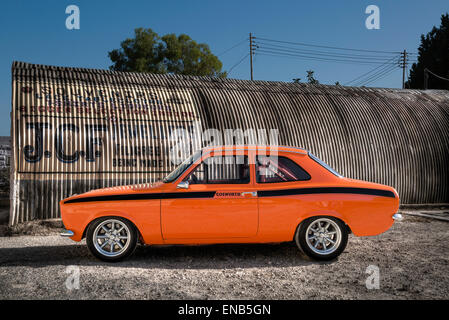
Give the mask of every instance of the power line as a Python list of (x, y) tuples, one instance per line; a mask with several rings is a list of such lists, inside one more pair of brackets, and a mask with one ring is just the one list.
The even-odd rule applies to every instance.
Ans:
[(373, 79), (370, 81), (363, 84), (361, 85), (364, 86), (365, 86), (372, 83), (377, 81), (386, 77), (395, 71), (399, 70), (396, 68), (392, 68), (392, 69), (386, 72), (381, 75), (380, 74), (377, 78)]
[(244, 61), (249, 55), (249, 53), (245, 54), (241, 60), (240, 60), (235, 64), (231, 67), (227, 73), (228, 73), (228, 76), (232, 71), (232, 70)]
[(263, 42), (256, 41), (256, 48), (262, 49), (266, 49), (283, 51), (297, 53), (310, 54), (335, 57), (348, 58), (372, 60), (380, 60), (385, 61), (388, 57), (384, 56), (374, 55), (360, 55), (356, 54), (338, 53), (327, 51), (322, 51), (303, 49), (299, 49), (288, 46), (279, 45), (273, 44), (267, 44)]
[(394, 67), (387, 65), (384, 66), (374, 73), (368, 76), (357, 81), (352, 85), (355, 86), (360, 86), (371, 81), (373, 79), (380, 75), (381, 75), (385, 72), (387, 72), (393, 68), (395, 68)]
[[(346, 83), (346, 85), (366, 85), (384, 78), (393, 72), (400, 66), (403, 70), (403, 88), (405, 83), (405, 74), (408, 69), (408, 64), (416, 62), (418, 54), (414, 52), (410, 53), (405, 51), (389, 51), (349, 48), (315, 44), (300, 42), (285, 41), (253, 36), (250, 33), (250, 54), (252, 59), (253, 54), (281, 58), (290, 58), (304, 60), (347, 64), (364, 65), (375, 65), (375, 68)], [(238, 64), (247, 57), (245, 56)]]
[[(267, 39), (265, 38), (252, 37), (258, 40), (255, 41), (255, 47), (254, 51), (265, 54), (276, 55), (286, 57), (286, 56), (303, 58), (307, 60), (325, 61), (360, 64), (384, 64), (387, 60), (391, 58), (392, 53), (388, 53), (388, 57), (384, 55), (386, 54), (383, 50), (382, 55), (378, 54), (379, 50), (375, 53), (371, 52), (373, 50), (363, 50), (370, 52), (370, 55), (338, 52), (334, 52), (327, 50), (315, 50), (293, 47), (290, 45), (299, 43)], [(290, 44), (289, 46), (272, 43), (270, 41)], [(334, 47), (315, 45), (311, 45), (314, 46), (328, 48), (336, 48)], [(348, 47), (343, 49), (351, 50)], [(398, 53), (394, 53), (395, 58)], [(301, 45), (305, 45), (302, 42)], [(358, 48), (353, 50), (359, 50)]]
[(374, 50), (359, 49), (349, 48), (337, 47), (320, 45), (310, 44), (299, 42), (294, 42), (277, 40), (264, 38), (254, 37), (256, 39), (280, 43), (283, 43), (295, 45), (313, 47), (324, 48), (338, 50), (350, 51), (367, 52), (375, 53), (390, 54), (397, 54), (401, 52), (384, 51)]
[(431, 74), (437, 78), (441, 80), (448, 81), (449, 81), (449, 79), (443, 77), (436, 74), (432, 72), (427, 68), (426, 67), (424, 71)]
[(263, 46), (263, 47), (258, 46), (257, 50), (268, 50), (273, 52), (284, 53), (290, 53), (302, 55), (307, 55), (313, 57), (326, 59), (327, 58), (338, 59), (353, 60), (357, 61), (380, 62), (384, 62), (389, 58), (387, 57), (378, 58), (360, 57), (356, 56), (342, 55), (327, 53), (319, 53), (321, 52), (314, 53), (310, 53), (306, 51), (284, 49), (280, 49), (268, 47)]
[(429, 74), (430, 74), (439, 79), (445, 81), (449, 81), (449, 79), (443, 77), (436, 74), (432, 72), (427, 68), (425, 68), (424, 71), (424, 89), (428, 90), (428, 84)]
[(384, 65), (386, 66), (383, 66), (378, 70), (372, 74), (355, 82), (354, 85), (355, 86), (359, 86), (369, 82), (374, 79), (380, 76), (386, 72), (388, 72), (392, 69), (398, 68), (398, 66)]
[(378, 62), (357, 62), (345, 60), (325, 59), (320, 58), (308, 57), (303, 57), (296, 55), (275, 54), (268, 52), (262, 52), (255, 53), (262, 56), (280, 57), (285, 58), (289, 58), (303, 60), (311, 61), (332, 62), (336, 63), (335, 62), (343, 64), (362, 65), (376, 65), (381, 64), (381, 62), (377, 63)]
[(384, 64), (385, 62), (386, 61), (382, 61), (376, 62), (378, 61), (357, 60), (353, 59), (341, 59), (333, 58), (319, 57), (303, 54), (293, 54), (282, 52), (270, 50), (262, 49), (258, 49), (257, 48), (256, 53), (261, 53), (264, 55), (268, 55), (282, 57), (292, 57), (301, 58), (304, 60), (325, 61), (332, 62), (337, 62), (353, 64), (360, 64), (371, 65)]
[(246, 42), (248, 39), (249, 38), (245, 38), (245, 39), (241, 41), (229, 48), (217, 55), (217, 57), (218, 57), (225, 54), (226, 53), (239, 46)]
[[(381, 65), (380, 65), (373, 69), (361, 75), (350, 81), (345, 83), (345, 85), (348, 85), (355, 82), (360, 79), (361, 79), (366, 76), (372, 73), (386, 65), (386, 63)], [(399, 58), (399, 56), (395, 56), (387, 61), (388, 62), (390, 62), (394, 60)]]
[(380, 68), (379, 70), (365, 78), (357, 81), (357, 82), (352, 85), (356, 86), (363, 86), (383, 78), (395, 70), (400, 67), (400, 64), (396, 65), (395, 63), (393, 66), (386, 65)]
[(373, 82), (379, 79), (384, 77), (385, 75), (390, 73), (391, 71), (399, 69), (398, 68), (398, 66), (389, 66), (387, 65), (383, 67), (375, 73), (364, 79), (360, 80), (353, 85), (356, 86), (363, 86)]

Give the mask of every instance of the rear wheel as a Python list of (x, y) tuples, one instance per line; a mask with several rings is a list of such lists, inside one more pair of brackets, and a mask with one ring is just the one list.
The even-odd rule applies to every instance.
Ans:
[(134, 252), (137, 242), (137, 232), (135, 226), (127, 220), (119, 217), (105, 217), (96, 220), (89, 225), (86, 236), (86, 241), (89, 249), (93, 255), (102, 260), (113, 262), (123, 260)]
[(323, 216), (319, 216), (306, 219), (298, 228), (295, 237), (296, 244), (305, 254), (314, 259), (326, 261), (334, 259), (342, 253), (347, 245), (348, 237), (347, 229), (343, 222), (333, 217)]

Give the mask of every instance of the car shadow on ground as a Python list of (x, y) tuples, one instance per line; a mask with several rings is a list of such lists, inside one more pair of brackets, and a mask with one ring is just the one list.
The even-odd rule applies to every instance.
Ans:
[(95, 258), (90, 254), (86, 245), (35, 246), (16, 248), (0, 248), (0, 266), (20, 266), (39, 267), (53, 265), (105, 266), (155, 269), (159, 268), (170, 269), (227, 269), (248, 268), (305, 266), (315, 264), (329, 264), (337, 261), (323, 262), (313, 261), (300, 252), (294, 243), (283, 243), (279, 244), (231, 244), (184, 246), (180, 245), (160, 246), (138, 246), (133, 255), (124, 261), (114, 263), (104, 262)]

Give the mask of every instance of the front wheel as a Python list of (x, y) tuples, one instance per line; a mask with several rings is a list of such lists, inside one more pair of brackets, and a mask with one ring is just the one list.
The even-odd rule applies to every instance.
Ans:
[(295, 237), (296, 244), (306, 255), (314, 259), (326, 261), (334, 259), (342, 253), (347, 245), (348, 237), (347, 229), (343, 222), (333, 217), (323, 216), (309, 218), (302, 222), (298, 228)]
[(137, 244), (137, 231), (133, 224), (127, 220), (120, 217), (105, 217), (96, 220), (89, 225), (86, 235), (86, 239), (87, 245), (92, 254), (103, 261), (116, 262), (124, 259), (133, 253)]

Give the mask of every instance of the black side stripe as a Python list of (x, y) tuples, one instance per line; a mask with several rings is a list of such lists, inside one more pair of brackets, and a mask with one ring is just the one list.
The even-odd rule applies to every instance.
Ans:
[(395, 198), (393, 191), (385, 190), (362, 188), (338, 187), (324, 187), (322, 188), (307, 188), (293, 189), (279, 190), (259, 191), (258, 194), (259, 197), (266, 197), (281, 196), (294, 195), (317, 194), (353, 194), (372, 195), (377, 196), (390, 197)]
[[(163, 193), (150, 193), (126, 194), (99, 196), (86, 197), (67, 200), (64, 202), (65, 204), (72, 203), (93, 202), (102, 201), (113, 201), (136, 200), (148, 200), (171, 199), (208, 198), (214, 198), (216, 191), (211, 191), (209, 192), (185, 192)], [(335, 187), (325, 187), (321, 188), (308, 188), (290, 189), (278, 190), (258, 191), (258, 197), (269, 197), (295, 195), (320, 194), (356, 194), (389, 197), (395, 198), (394, 193), (388, 190), (384, 190), (363, 188)]]
[(99, 196), (86, 197), (73, 199), (68, 200), (64, 202), (65, 204), (70, 203), (93, 202), (100, 201), (112, 201), (135, 200), (149, 200), (166, 199), (189, 198), (213, 198), (215, 195), (215, 191), (210, 192), (190, 192), (168, 193), (150, 193), (130, 194), (126, 194)]

